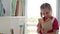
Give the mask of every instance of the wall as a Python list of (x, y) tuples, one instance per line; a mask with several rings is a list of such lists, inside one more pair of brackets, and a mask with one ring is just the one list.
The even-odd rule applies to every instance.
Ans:
[(58, 0), (58, 9), (57, 7), (58, 11), (57, 10), (58, 14), (57, 12), (58, 16), (57, 14), (58, 17), (59, 24), (60, 26), (60, 0)]

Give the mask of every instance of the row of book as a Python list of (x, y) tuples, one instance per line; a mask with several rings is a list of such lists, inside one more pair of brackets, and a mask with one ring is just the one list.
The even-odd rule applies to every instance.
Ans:
[(25, 0), (12, 0), (12, 11), (11, 16), (24, 16), (25, 14)]
[[(13, 0), (11, 1), (11, 8), (13, 9), (9, 12), (8, 10), (7, 14), (8, 14), (8, 12), (10, 13), (10, 16), (25, 16), (25, 0)], [(2, 3), (2, 0), (0, 0), (0, 16), (4, 16), (5, 15), (7, 10), (4, 7), (5, 7), (4, 4)], [(7, 2), (6, 0), (5, 2)], [(6, 4), (7, 5), (7, 4)], [(6, 8), (7, 8), (7, 7)], [(11, 13), (10, 12), (11, 12)]]

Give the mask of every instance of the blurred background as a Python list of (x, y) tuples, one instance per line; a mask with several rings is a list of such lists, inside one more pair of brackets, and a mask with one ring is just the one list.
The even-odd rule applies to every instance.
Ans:
[[(7, 34), (37, 34), (37, 30), (36, 32), (37, 28), (38, 18), (42, 17), (40, 15), (40, 8), (41, 4), (45, 3), (46, 2), (50, 4), (52, 8), (52, 15), (58, 19), (59, 23), (60, 26), (60, 0), (1, 0), (2, 3), (4, 8), (5, 8), (5, 12), (4, 16), (1, 17), (0, 15), (0, 33)], [(60, 33), (60, 28), (59, 31)], [(58, 34), (60, 34), (59, 32)]]

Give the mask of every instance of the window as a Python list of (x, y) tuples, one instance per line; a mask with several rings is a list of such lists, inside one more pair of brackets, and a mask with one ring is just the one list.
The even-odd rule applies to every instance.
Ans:
[(37, 30), (36, 32), (37, 27), (36, 26), (38, 22), (38, 18), (40, 18), (40, 8), (41, 4), (45, 3), (46, 2), (51, 4), (52, 10), (53, 11), (52, 14), (55, 18), (56, 17), (56, 13), (57, 7), (56, 8), (57, 2), (56, 1), (58, 0), (26, 0), (26, 6), (27, 16), (28, 20), (26, 24), (28, 24), (25, 26), (27, 26), (26, 30), (27, 28), (27, 34), (37, 34)]

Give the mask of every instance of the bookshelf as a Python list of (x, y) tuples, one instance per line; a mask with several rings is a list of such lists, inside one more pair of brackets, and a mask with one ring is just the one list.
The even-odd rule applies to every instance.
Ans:
[[(10, 34), (11, 33), (10, 29), (13, 29), (14, 33), (15, 34), (20, 34), (20, 30), (19, 32), (20, 28), (20, 26), (19, 28), (20, 23), (25, 23), (25, 17), (26, 19), (25, 10), (25, 0), (5, 0), (7, 1), (3, 0), (4, 5), (3, 3), (3, 5), (5, 8), (6, 9), (5, 14), (4, 16), (0, 16), (0, 20), (1, 24), (0, 22), (1, 26), (0, 27), (2, 27), (0, 30), (0, 32), (3, 32), (5, 34)], [(4, 30), (4, 27), (8, 27), (6, 28)], [(5, 1), (5, 2), (4, 3), (4, 1)], [(8, 9), (9, 9), (9, 10), (8, 11)], [(4, 25), (6, 26), (3, 26)], [(2, 30), (2, 28), (3, 28), (3, 29)]]
[(25, 16), (25, 0), (12, 0), (12, 9), (11, 16)]

